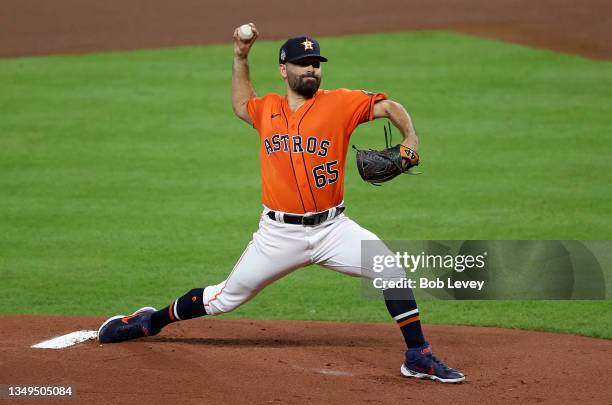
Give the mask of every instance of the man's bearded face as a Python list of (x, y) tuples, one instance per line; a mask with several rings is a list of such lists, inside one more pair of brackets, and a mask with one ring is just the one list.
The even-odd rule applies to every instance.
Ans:
[(321, 74), (320, 61), (317, 59), (306, 58), (293, 62), (287, 64), (287, 79), (289, 86), (292, 90), (306, 98), (310, 98), (318, 91), (321, 81)]

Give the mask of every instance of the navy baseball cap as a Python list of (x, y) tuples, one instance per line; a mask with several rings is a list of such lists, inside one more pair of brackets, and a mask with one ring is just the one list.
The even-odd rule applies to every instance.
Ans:
[(327, 58), (320, 55), (320, 47), (318, 42), (313, 38), (305, 36), (300, 36), (298, 37), (290, 38), (281, 46), (279, 54), (279, 64), (284, 64), (290, 62), (296, 61), (303, 58), (310, 57), (316, 58), (323, 62), (327, 62)]

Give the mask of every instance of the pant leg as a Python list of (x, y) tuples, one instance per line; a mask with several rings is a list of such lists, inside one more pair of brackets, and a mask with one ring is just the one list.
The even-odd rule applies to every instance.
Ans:
[[(315, 246), (315, 262), (329, 269), (353, 276), (360, 276), (373, 280), (378, 278), (387, 281), (400, 281), (406, 277), (405, 269), (398, 265), (388, 267), (380, 272), (375, 271), (373, 257), (394, 255), (376, 235), (360, 226), (346, 217), (339, 217), (337, 221), (331, 223), (319, 233), (320, 239)], [(408, 348), (421, 347), (425, 342), (421, 325), (419, 312), (412, 290), (406, 286), (399, 287), (381, 288), (386, 307), (391, 317), (397, 324)], [(362, 244), (364, 240), (369, 241), (367, 250), (362, 257)]]
[[(387, 280), (398, 280), (406, 276), (405, 270), (401, 267), (386, 268), (383, 272), (374, 271), (373, 266), (372, 255), (393, 255), (386, 245), (372, 232), (362, 227), (342, 213), (319, 232), (315, 245), (313, 261), (324, 267), (347, 275), (371, 279), (380, 278)], [(362, 241), (368, 241), (367, 257), (362, 258)]]
[(252, 298), (267, 285), (300, 267), (310, 264), (310, 257), (308, 253), (308, 242), (304, 236), (301, 227), (276, 222), (263, 215), (260, 222), (258, 231), (253, 234), (253, 238), (249, 243), (226, 280), (218, 284), (209, 286), (204, 289), (204, 306), (208, 315), (217, 315), (232, 311)]

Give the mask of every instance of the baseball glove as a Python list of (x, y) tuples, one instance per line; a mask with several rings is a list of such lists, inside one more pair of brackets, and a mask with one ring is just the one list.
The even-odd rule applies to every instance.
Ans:
[(403, 173), (410, 174), (420, 174), (408, 172), (409, 169), (419, 164), (419, 156), (417, 152), (400, 144), (390, 148), (389, 142), (391, 135), (391, 130), (389, 125), (389, 135), (387, 135), (387, 130), (385, 126), (385, 133), (386, 149), (381, 151), (373, 150), (360, 150), (353, 146), (357, 151), (356, 160), (359, 173), (363, 180), (377, 186), (394, 178)]

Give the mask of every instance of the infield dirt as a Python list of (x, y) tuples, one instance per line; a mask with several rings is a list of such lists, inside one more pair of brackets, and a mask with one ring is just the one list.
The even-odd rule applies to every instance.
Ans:
[(221, 2), (186, 0), (171, 2), (160, 0), (110, 0), (104, 1), (82, 0), (4, 0), (2, 6), (4, 12), (0, 13), (0, 57), (7, 57), (166, 47), (230, 42), (233, 28), (250, 21), (256, 22), (264, 39), (279, 39), (304, 33), (316, 36), (344, 35), (362, 33), (443, 29), (456, 31), (601, 59), (612, 59), (612, 2), (607, 0), (462, 0), (382, 0), (378, 1), (348, 0), (329, 1), (317, 0), (299, 3), (276, 0), (257, 1), (247, 0), (229, 0)]
[(608, 403), (612, 397), (610, 360), (612, 341), (568, 335), (479, 327), (424, 326), (435, 353), (450, 364), (461, 368), (468, 375), (465, 383), (452, 385), (404, 378), (399, 373), (403, 352), (401, 335), (393, 324), (201, 319), (171, 325), (158, 336), (119, 344), (102, 345), (92, 341), (61, 350), (35, 349), (28, 347), (44, 339), (78, 330), (96, 329), (104, 318), (21, 316), (2, 316), (0, 322), (1, 382), (15, 384), (75, 384), (78, 402), (90, 404), (126, 403), (246, 403), (255, 404), (272, 403), (295, 404), (318, 403), (471, 403), (484, 400), (489, 403), (532, 402), (563, 403)]

